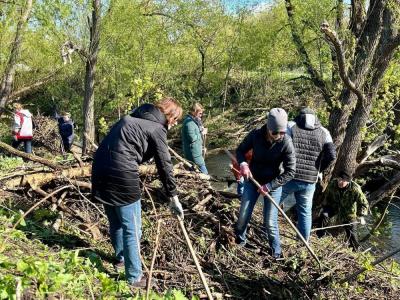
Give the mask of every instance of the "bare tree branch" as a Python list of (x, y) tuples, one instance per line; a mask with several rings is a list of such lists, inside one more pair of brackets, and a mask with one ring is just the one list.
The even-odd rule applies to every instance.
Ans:
[(365, 8), (365, 4), (363, 0), (351, 0), (351, 14), (349, 27), (355, 37), (359, 37), (361, 33), (363, 25), (365, 21), (366, 13)]
[(344, 53), (341, 42), (337, 36), (336, 32), (330, 29), (329, 25), (326, 21), (321, 24), (321, 30), (325, 35), (326, 39), (334, 46), (337, 56), (337, 61), (339, 69), (339, 74), (341, 78), (344, 83), (352, 92), (356, 94), (359, 101), (365, 102), (365, 97), (361, 90), (356, 87), (354, 83), (350, 79), (346, 70), (346, 65)]
[(391, 168), (400, 170), (400, 154), (398, 155), (387, 155), (380, 157), (377, 159), (363, 162), (358, 165), (354, 175), (355, 177), (359, 177), (367, 173), (371, 169), (379, 166), (380, 167), (389, 167)]
[(322, 78), (322, 77), (314, 67), (311, 62), (311, 60), (308, 54), (304, 44), (301, 38), (299, 30), (294, 18), (294, 7), (291, 0), (285, 0), (286, 5), (286, 9), (291, 30), (292, 37), (298, 53), (311, 78), (314, 83), (321, 91), (325, 99), (330, 106), (331, 103), (332, 94), (326, 82)]
[(360, 155), (360, 159), (359, 160), (360, 164), (364, 163), (368, 158), (371, 155), (379, 148), (384, 145), (388, 137), (386, 134), (384, 134), (379, 136), (369, 145), (368, 145), (367, 149)]

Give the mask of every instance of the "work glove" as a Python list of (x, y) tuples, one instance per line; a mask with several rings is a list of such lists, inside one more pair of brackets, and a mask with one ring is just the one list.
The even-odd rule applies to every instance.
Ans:
[(207, 135), (208, 133), (208, 129), (204, 127), (202, 133), (203, 135)]
[(363, 216), (359, 218), (359, 221), (361, 225), (366, 225), (366, 221), (364, 217)]
[(323, 173), (321, 172), (319, 172), (317, 176), (317, 180), (318, 182), (322, 182), (323, 178)]
[(240, 165), (240, 174), (245, 178), (243, 179), (248, 180), (251, 176), (252, 178), (252, 175), (248, 165), (248, 163), (244, 162), (243, 161)]
[(178, 216), (182, 219), (184, 219), (184, 214), (182, 206), (179, 200), (177, 195), (176, 195), (170, 198), (170, 200), (169, 207), (171, 211), (174, 215)]
[(272, 190), (272, 186), (271, 183), (267, 183), (267, 184), (262, 185), (260, 189), (258, 191), (261, 193), (268, 193)]

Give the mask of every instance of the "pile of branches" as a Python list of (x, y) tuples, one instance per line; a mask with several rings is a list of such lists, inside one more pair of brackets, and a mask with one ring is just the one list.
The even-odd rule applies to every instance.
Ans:
[[(369, 271), (361, 281), (352, 282), (349, 286), (339, 284), (355, 279), (347, 276), (360, 268), (360, 259), (341, 242), (330, 237), (319, 239), (311, 237), (310, 245), (322, 262), (323, 266), (320, 270), (305, 248), (296, 238), (292, 230), (281, 220), (281, 232), (285, 260), (275, 261), (269, 254), (269, 250), (262, 229), (261, 209), (258, 205), (253, 214), (253, 219), (248, 234), (249, 242), (247, 247), (239, 247), (234, 242), (234, 232), (233, 228), (239, 205), (238, 199), (213, 189), (207, 175), (188, 171), (183, 164), (177, 164), (174, 169), (179, 189), (179, 195), (185, 211), (185, 224), (210, 288), (215, 297), (244, 299), (301, 298), (310, 299), (315, 297), (364, 299), (369, 298), (396, 298), (398, 292), (391, 283), (393, 276), (384, 266), (378, 266), (375, 271)], [(41, 208), (49, 210), (55, 213), (50, 226), (59, 233), (75, 231), (81, 242), (80, 246), (106, 245), (108, 255), (101, 254), (105, 267), (111, 274), (112, 253), (108, 236), (107, 221), (102, 206), (89, 201), (90, 193), (90, 164), (82, 167), (75, 165), (66, 169), (39, 171), (32, 170), (30, 174), (10, 176), (0, 182), (4, 189), (20, 195), (25, 195), (24, 209), (27, 213)], [(145, 272), (152, 274), (154, 289), (160, 292), (170, 288), (182, 289), (189, 295), (205, 295), (203, 286), (177, 220), (168, 210), (160, 181), (157, 179), (155, 165), (141, 166), (143, 231), (141, 251)]]
[(34, 118), (35, 128), (33, 134), (33, 140), (36, 145), (40, 145), (44, 146), (47, 150), (53, 154), (60, 153), (61, 145), (61, 138), (59, 134), (57, 121), (53, 118), (48, 117), (40, 115), (36, 115)]

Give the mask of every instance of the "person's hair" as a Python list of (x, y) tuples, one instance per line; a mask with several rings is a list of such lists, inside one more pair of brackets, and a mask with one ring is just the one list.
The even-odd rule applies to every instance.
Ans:
[(194, 103), (193, 103), (190, 109), (190, 113), (193, 114), (195, 114), (200, 111), (204, 111), (204, 109), (202, 105), (200, 103), (196, 102)]
[(155, 106), (159, 108), (164, 115), (166, 116), (168, 123), (172, 123), (181, 119), (183, 112), (182, 106), (180, 105), (178, 101), (171, 97), (167, 97), (160, 100), (156, 103), (155, 102)]
[(15, 110), (19, 110), (23, 109), (23, 107), (21, 103), (14, 103), (13, 106)]
[(68, 112), (62, 112), (61, 115), (63, 117), (71, 117), (71, 114)]

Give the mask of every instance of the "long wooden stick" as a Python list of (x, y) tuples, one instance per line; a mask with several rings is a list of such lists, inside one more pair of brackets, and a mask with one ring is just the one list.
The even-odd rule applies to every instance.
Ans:
[[(250, 177), (250, 179), (256, 186), (260, 191), (261, 194), (265, 197), (276, 207), (279, 212), (286, 220), (306, 247), (309, 252), (314, 259), (315, 259), (318, 264), (321, 273), (322, 271), (322, 267), (321, 263), (316, 255), (312, 249), (302, 235), (295, 226), (290, 219), (270, 195), (262, 190), (260, 184), (252, 177)], [(227, 150), (225, 150), (226, 154), (232, 159), (236, 158)], [(238, 172), (240, 171), (235, 169), (233, 169)]]
[(343, 224), (334, 225), (325, 227), (317, 228), (312, 229), (311, 232), (313, 232), (323, 230), (337, 228), (348, 226), (356, 224), (357, 224), (361, 223), (359, 221), (355, 221), (355, 222)]
[[(391, 257), (400, 252), (400, 248), (398, 248), (382, 257), (378, 259), (371, 263), (371, 266), (374, 266), (378, 264)], [(347, 282), (353, 278), (366, 271), (367, 269), (368, 268), (364, 267), (360, 269), (346, 277), (338, 283), (342, 284), (346, 282)]]
[(208, 298), (208, 299), (212, 300), (213, 298), (210, 290), (205, 277), (203, 273), (200, 265), (195, 252), (185, 227), (183, 220), (180, 216), (177, 216), (178, 221), (185, 238), (187, 244), (191, 254), (194, 261), (199, 274), (202, 282), (207, 294)]

